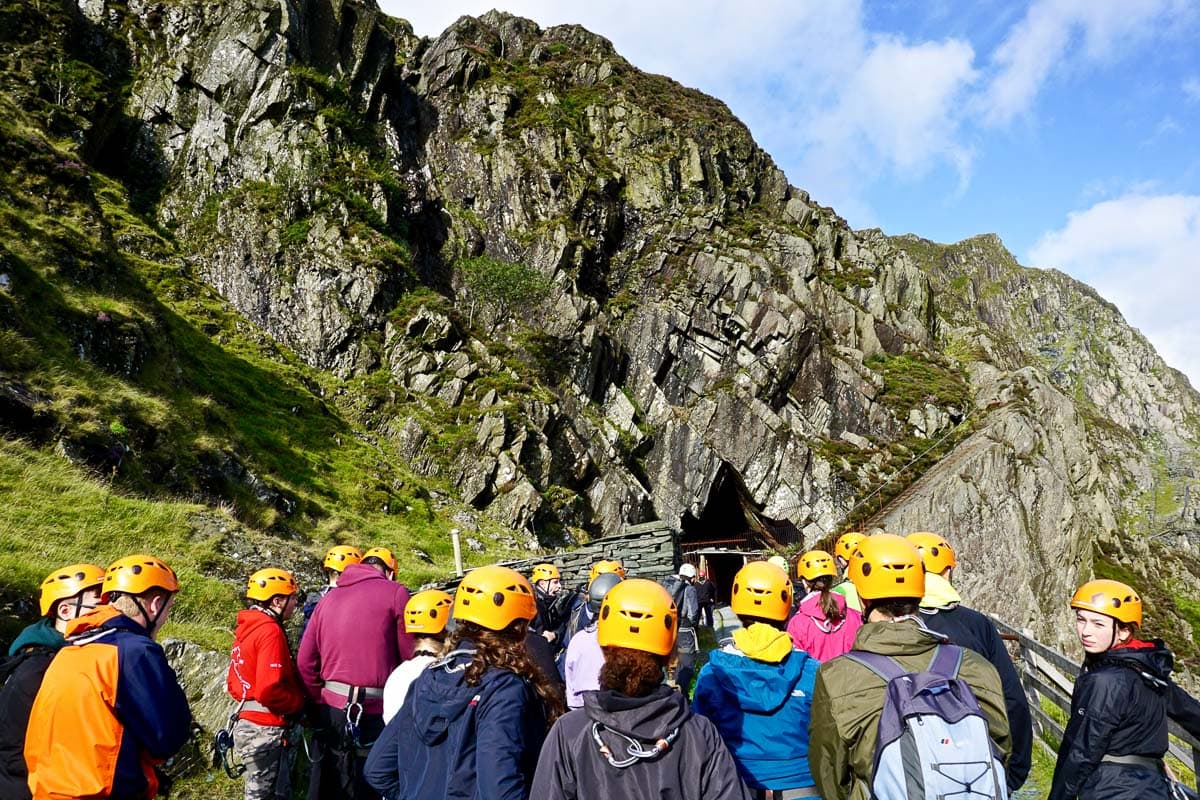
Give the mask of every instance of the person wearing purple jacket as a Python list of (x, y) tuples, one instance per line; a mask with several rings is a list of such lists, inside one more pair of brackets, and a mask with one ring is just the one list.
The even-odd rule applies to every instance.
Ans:
[(590, 583), (586, 605), (591, 613), (592, 623), (572, 636), (567, 647), (563, 665), (567, 704), (569, 709), (582, 708), (584, 704), (583, 691), (600, 689), (600, 672), (604, 662), (604, 654), (598, 641), (597, 626), (600, 610), (605, 594), (624, 579), (619, 573), (601, 573)]
[(308, 800), (375, 800), (378, 796), (363, 779), (363, 767), (370, 746), (383, 729), (383, 687), (392, 670), (413, 655), (414, 639), (405, 629), (404, 612), (410, 594), (404, 586), (395, 582), (396, 560), (387, 548), (371, 548), (360, 563), (345, 567), (336, 587), (319, 601), (302, 639), (296, 664), (307, 694), (314, 707), (310, 716), (315, 726)]

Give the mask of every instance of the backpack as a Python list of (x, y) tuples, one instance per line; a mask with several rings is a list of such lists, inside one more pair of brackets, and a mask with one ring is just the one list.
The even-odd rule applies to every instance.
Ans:
[(671, 575), (661, 583), (671, 595), (680, 617), (679, 622), (680, 627), (694, 627), (696, 622), (683, 616), (684, 602), (684, 598), (689, 584), (677, 575)]
[(852, 649), (846, 657), (872, 671), (887, 683), (873, 764), (870, 792), (872, 800), (924, 800), (928, 798), (954, 798), (958, 800), (1008, 800), (1004, 766), (988, 732), (988, 721), (968, 683), (957, 676), (962, 662), (962, 647), (938, 644), (927, 671), (911, 673), (889, 656)]

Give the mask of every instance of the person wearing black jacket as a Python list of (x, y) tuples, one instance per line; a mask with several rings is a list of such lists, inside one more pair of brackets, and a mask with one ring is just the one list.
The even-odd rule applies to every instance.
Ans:
[(983, 656), (996, 668), (1002, 684), (1012, 740), (1012, 752), (1006, 767), (1006, 783), (1011, 794), (1025, 783), (1031, 768), (1033, 739), (1031, 714), (1027, 699), (1012, 660), (996, 628), (982, 613), (961, 604), (961, 599), (950, 581), (957, 563), (954, 551), (944, 538), (934, 533), (918, 532), (906, 537), (921, 553), (926, 575), (926, 593), (920, 604), (921, 618), (926, 627), (947, 637), (951, 643), (971, 649)]
[(698, 572), (695, 588), (700, 615), (700, 624), (712, 629), (714, 621), (713, 617), (716, 598), (716, 586), (708, 577), (706, 572)]
[(684, 695), (662, 684), (663, 671), (676, 642), (678, 611), (668, 591), (652, 581), (634, 578), (619, 583), (604, 596), (597, 626), (597, 638), (606, 658), (600, 674), (600, 690), (583, 691), (584, 705), (557, 720), (541, 748), (530, 796), (539, 800), (607, 800), (611, 798), (658, 797), (685, 800), (750, 800), (751, 796), (740, 777), (734, 761), (714, 724), (704, 717), (693, 714)]
[(1142, 603), (1136, 592), (1125, 584), (1110, 580), (1092, 580), (1079, 587), (1070, 603), (1076, 614), (1076, 631), (1086, 654), (1073, 691), (1071, 713), (1059, 750), (1049, 800), (1171, 800), (1171, 787), (1162, 762), (1168, 747), (1168, 716), (1194, 736), (1200, 734), (1200, 704), (1170, 680), (1174, 657), (1160, 640), (1142, 641), (1134, 638), (1142, 620)]

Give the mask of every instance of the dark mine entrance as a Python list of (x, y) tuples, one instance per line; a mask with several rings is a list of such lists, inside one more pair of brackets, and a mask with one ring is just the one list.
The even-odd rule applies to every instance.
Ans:
[(746, 489), (738, 473), (727, 463), (723, 463), (711, 487), (707, 501), (698, 518), (689, 512), (682, 516), (680, 546), (684, 560), (706, 569), (717, 588), (718, 602), (727, 603), (732, 589), (733, 576), (747, 560), (764, 557), (785, 544), (800, 541), (800, 532), (791, 522), (774, 520), (763, 516)]

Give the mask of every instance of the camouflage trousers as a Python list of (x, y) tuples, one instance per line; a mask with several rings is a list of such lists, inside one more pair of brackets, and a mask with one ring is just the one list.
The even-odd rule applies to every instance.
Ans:
[(292, 726), (264, 726), (239, 718), (233, 728), (234, 751), (245, 767), (245, 800), (290, 800), (292, 785), (291, 775), (297, 752), (298, 735), (294, 736)]

